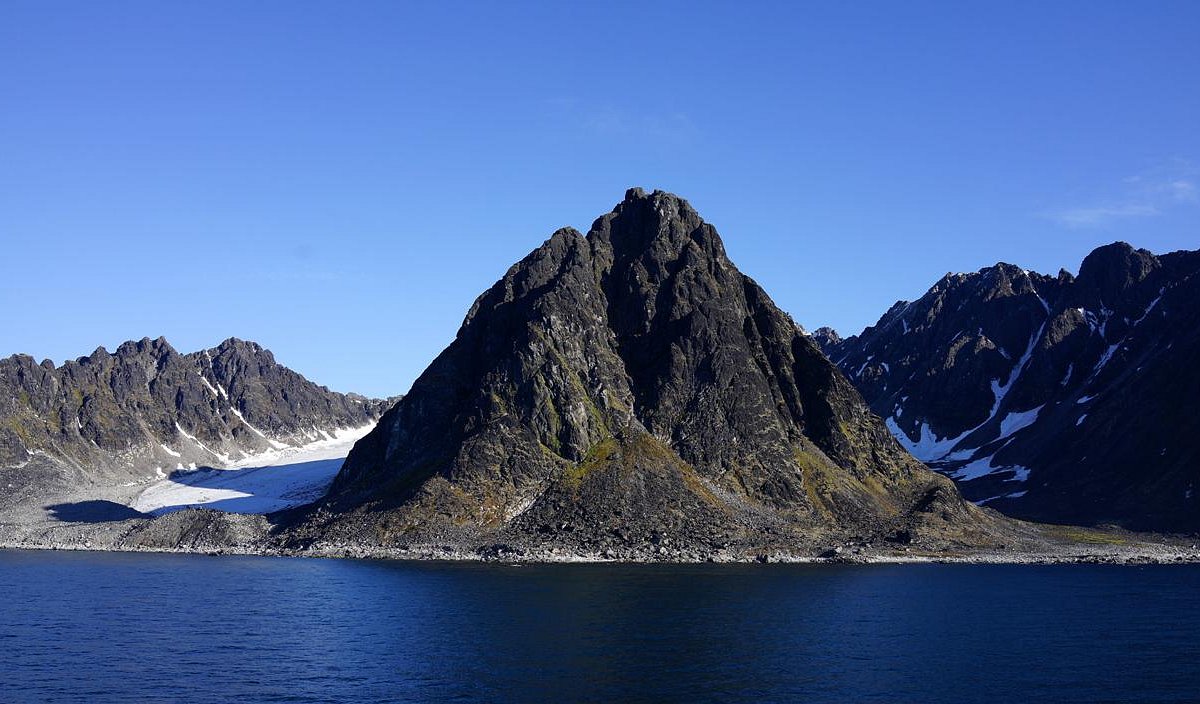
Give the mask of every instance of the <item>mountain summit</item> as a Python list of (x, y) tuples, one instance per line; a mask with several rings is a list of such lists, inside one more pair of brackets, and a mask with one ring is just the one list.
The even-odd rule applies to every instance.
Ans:
[(631, 189), (613, 211), (596, 220), (587, 235), (564, 228), (514, 266), (473, 304), (456, 337), (372, 431), (355, 446), (324, 502), (295, 529), (304, 540), (398, 545), (435, 540), (455, 542), (487, 538), (619, 549), (668, 541), (693, 546), (815, 543), (833, 536), (962, 538), (990, 520), (960, 498), (950, 482), (929, 471), (904, 451), (841, 373), (756, 283), (733, 266), (716, 231), (685, 200), (666, 192)]

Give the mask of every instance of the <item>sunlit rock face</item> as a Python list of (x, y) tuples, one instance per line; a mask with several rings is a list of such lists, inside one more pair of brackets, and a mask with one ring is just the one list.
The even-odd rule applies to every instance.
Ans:
[(7, 491), (0, 491), (0, 508), (57, 492), (140, 481), (179, 467), (203, 466), (224, 467), (259, 454), (322, 440), (341, 429), (356, 428), (372, 423), (385, 411), (386, 402), (334, 392), (277, 363), (271, 352), (252, 342), (230, 339), (212, 349), (181, 355), (163, 338), (126, 342), (110, 353), (101, 346), (93, 354), (56, 366), (48, 360), (39, 364), (26, 354), (0, 359), (0, 476)]

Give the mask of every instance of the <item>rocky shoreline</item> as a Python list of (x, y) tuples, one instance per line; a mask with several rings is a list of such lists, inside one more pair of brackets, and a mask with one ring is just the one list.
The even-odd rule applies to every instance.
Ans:
[(776, 553), (749, 555), (713, 554), (696, 558), (674, 554), (663, 556), (644, 553), (628, 557), (621, 557), (553, 551), (530, 553), (516, 553), (493, 556), (486, 552), (432, 547), (405, 549), (292, 550), (263, 548), (246, 549), (241, 546), (203, 548), (117, 547), (87, 547), (74, 545), (42, 546), (29, 544), (0, 542), (0, 550), (182, 554), (213, 556), (245, 556), (326, 559), (469, 562), (515, 564), (573, 564), (582, 563), (605, 564), (843, 564), (986, 564), (1003, 565), (1094, 564), (1130, 565), (1171, 564), (1200, 564), (1200, 551), (1190, 550), (1123, 551), (1114, 553), (986, 553), (933, 555), (914, 553), (877, 553), (845, 554), (829, 557)]
[(1029, 526), (1041, 544), (993, 548), (906, 546), (833, 542), (826, 544), (782, 545), (733, 544), (718, 548), (647, 543), (606, 547), (597, 549), (547, 541), (531, 544), (500, 542), (415, 543), (390, 547), (347, 544), (289, 546), (272, 537), (266, 517), (199, 510), (180, 512), (174, 522), (133, 520), (106, 524), (102, 526), (71, 524), (40, 531), (32, 526), (0, 525), (0, 550), (90, 551), (347, 559), (449, 561), (526, 564), (577, 563), (682, 564), (712, 563), (809, 564), (1193, 564), (1200, 563), (1200, 544), (1194, 537), (1139, 534), (1113, 529), (1098, 530), (1059, 526)]

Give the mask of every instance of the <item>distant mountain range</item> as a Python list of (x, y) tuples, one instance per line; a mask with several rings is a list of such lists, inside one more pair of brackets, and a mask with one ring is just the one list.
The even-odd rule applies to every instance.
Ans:
[(231, 338), (212, 349), (181, 355), (165, 339), (124, 342), (113, 354), (100, 347), (93, 354), (56, 366), (48, 360), (38, 363), (26, 354), (0, 359), (0, 467), (5, 485), (0, 507), (62, 491), (127, 479), (155, 467), (170, 469), (180, 466), (224, 466), (255, 453), (318, 440), (339, 429), (372, 424), (384, 411), (388, 402), (329, 391), (276, 362), (272, 354), (255, 343)]
[(1049, 522), (1121, 525), (1135, 530), (1200, 531), (1200, 415), (1195, 412), (1200, 385), (1200, 252), (1182, 251), (1157, 256), (1122, 242), (1097, 248), (1082, 261), (1077, 277), (1063, 271), (1052, 277), (1002, 263), (968, 274), (947, 274), (917, 301), (896, 303), (874, 326), (844, 340), (826, 327), (811, 335), (851, 380), (890, 430), (917, 458), (953, 478), (967, 497), (1015, 516)]
[(951, 484), (908, 455), (814, 342), (727, 258), (720, 236), (687, 202), (669, 193), (630, 190), (612, 212), (596, 220), (587, 235), (563, 228), (511, 269), (474, 303), (455, 339), (415, 382), (411, 390), (352, 451), (325, 500), (297, 521), (291, 540), (301, 545), (507, 544), (571, 548), (585, 553), (629, 557), (682, 549), (709, 552), (732, 546), (778, 546), (788, 549), (850, 539), (938, 545), (987, 542), (994, 519), (963, 500)]

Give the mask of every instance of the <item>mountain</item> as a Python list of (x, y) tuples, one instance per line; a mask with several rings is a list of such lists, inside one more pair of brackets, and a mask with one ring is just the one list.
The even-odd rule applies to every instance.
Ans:
[(271, 353), (254, 343), (231, 338), (212, 349), (180, 355), (164, 338), (123, 343), (111, 354), (102, 347), (89, 355), (56, 367), (49, 359), (39, 364), (26, 354), (0, 359), (0, 475), (6, 485), (0, 508), (53, 494), (142, 477), (148, 468), (196, 465), (221, 466), (252, 454), (315, 441), (335, 430), (371, 424), (384, 410), (387, 403), (333, 392), (278, 364)]
[(632, 189), (612, 212), (596, 220), (586, 236), (570, 228), (559, 230), (475, 301), (454, 340), (421, 375), (410, 391), (351, 452), (323, 503), (299, 519), (289, 538), (298, 545), (480, 544), (489, 541), (616, 552), (670, 544), (712, 549), (733, 545), (810, 545), (837, 538), (980, 542), (993, 519), (961, 499), (950, 482), (928, 470), (903, 450), (842, 374), (759, 286), (730, 263), (718, 234), (687, 202), (671, 194)]
[(814, 341), (823, 350), (830, 348), (842, 342), (841, 336), (832, 327), (821, 327), (808, 334)]
[(1200, 419), (1190, 411), (1200, 393), (1200, 252), (1182, 251), (1159, 256), (1120, 242), (1096, 249), (1083, 260), (1077, 277), (1063, 271), (1051, 277), (1002, 263), (970, 274), (946, 274), (920, 300), (896, 303), (874, 326), (842, 341), (820, 337), (823, 347), (913, 455), (955, 479), (965, 496), (1019, 517), (1077, 524), (1117, 524), (1135, 530), (1200, 531)]

